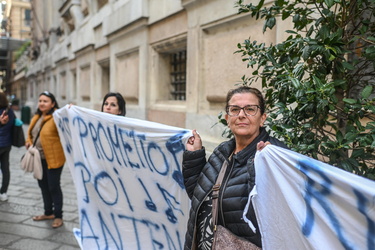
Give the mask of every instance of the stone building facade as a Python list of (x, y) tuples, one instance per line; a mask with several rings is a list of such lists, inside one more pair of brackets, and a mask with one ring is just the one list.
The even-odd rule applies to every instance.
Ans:
[(25, 104), (35, 109), (39, 93), (47, 89), (56, 95), (60, 106), (70, 103), (89, 108), (99, 110), (104, 95), (109, 91), (117, 91), (123, 94), (127, 103), (127, 116), (190, 129), (197, 129), (203, 137), (205, 146), (210, 149), (226, 138), (220, 137), (224, 126), (216, 125), (219, 113), (224, 111), (226, 92), (241, 81), (242, 75), (250, 73), (240, 55), (235, 53), (238, 44), (250, 37), (267, 42), (276, 42), (282, 33), (277, 28), (270, 32), (262, 33), (263, 23), (245, 14), (238, 15), (233, 0), (48, 0), (32, 0), (32, 59), (26, 73), (27, 85)]
[[(22, 91), (22, 86), (25, 86), (24, 72), (21, 72), (25, 65), (20, 65), (28, 62), (27, 55), (23, 52), (27, 52), (27, 42), (29, 41), (31, 33), (31, 11), (30, 0), (5, 0), (1, 1), (2, 8), (1, 35), (2, 41), (5, 40), (8, 46), (0, 49), (1, 58), (0, 59), (0, 65), (6, 64), (7, 77), (1, 76), (4, 83), (0, 84), (7, 94), (11, 94), (15, 99), (19, 100), (25, 91)], [(17, 109), (18, 102), (12, 108)], [(7, 57), (4, 57), (4, 53), (6, 53)], [(24, 58), (24, 60), (19, 60), (20, 58)]]

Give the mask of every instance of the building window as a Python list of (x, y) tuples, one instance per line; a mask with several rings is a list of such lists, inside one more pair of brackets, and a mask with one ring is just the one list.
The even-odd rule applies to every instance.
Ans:
[(172, 100), (186, 100), (186, 50), (183, 50), (178, 52), (170, 54), (170, 58), (171, 68), (170, 72), (171, 78), (171, 86), (172, 84), (171, 92)]
[(24, 25), (28, 27), (30, 27), (31, 23), (31, 10), (29, 9), (25, 9), (24, 12)]
[(186, 33), (178, 36), (174, 37), (158, 42), (152, 44), (153, 51), (154, 55), (151, 57), (155, 58), (155, 62), (152, 67), (151, 71), (155, 81), (155, 91), (153, 95), (156, 102), (161, 103), (165, 101), (177, 101), (179, 102), (186, 101), (187, 67), (187, 38)]

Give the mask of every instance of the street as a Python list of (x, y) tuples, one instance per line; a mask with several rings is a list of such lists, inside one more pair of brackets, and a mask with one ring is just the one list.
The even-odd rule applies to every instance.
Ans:
[[(24, 173), (20, 166), (20, 159), (26, 150), (25, 147), (17, 148), (13, 146), (10, 155), (10, 166), (11, 178), (8, 193), (8, 201), (0, 201), (0, 250), (21, 249), (27, 250), (40, 249), (46, 250), (53, 249), (65, 250), (72, 249), (80, 249), (74, 236), (72, 230), (79, 227), (79, 222), (75, 188), (68, 167), (64, 166), (61, 182), (64, 200), (63, 207), (63, 217), (64, 223), (62, 227), (55, 229), (51, 228), (52, 220), (44, 221), (32, 221), (33, 216), (43, 214), (43, 205), (41, 192), (36, 179), (33, 178), (32, 173)], [(23, 125), (26, 136), (27, 125)]]

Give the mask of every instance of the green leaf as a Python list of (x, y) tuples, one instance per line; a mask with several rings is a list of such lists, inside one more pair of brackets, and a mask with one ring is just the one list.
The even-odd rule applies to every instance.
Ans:
[(301, 15), (298, 14), (294, 15), (293, 20), (294, 23), (298, 22), (300, 20), (300, 16)]
[(257, 10), (259, 10), (263, 7), (264, 1), (265, 0), (261, 0), (258, 4), (257, 6)]
[(295, 31), (291, 30), (287, 30), (284, 32), (294, 34), (299, 34)]
[(355, 68), (353, 65), (347, 62), (342, 62), (343, 67), (349, 70), (354, 70)]
[(345, 170), (349, 172), (351, 172), (353, 170), (351, 165), (347, 162), (341, 162), (341, 167)]
[(283, 11), (282, 14), (282, 20), (284, 20), (288, 18), (291, 14), (291, 12), (289, 11)]
[(363, 149), (354, 149), (351, 156), (353, 158), (358, 158), (359, 156), (361, 159), (364, 154), (365, 153)]
[(355, 99), (345, 98), (342, 100), (346, 103), (351, 104), (355, 104), (357, 101)]
[(357, 138), (358, 134), (353, 132), (349, 132), (345, 134), (345, 138), (348, 142), (352, 142), (353, 141)]
[(304, 47), (302, 51), (302, 56), (303, 60), (304, 60), (306, 61), (310, 55), (311, 50), (310, 49), (310, 45), (309, 47), (308, 45)]
[(274, 17), (270, 17), (272, 18), (267, 19), (265, 26), (269, 28), (270, 29), (271, 29), (275, 26), (276, 22), (276, 18)]
[(336, 136), (337, 141), (341, 144), (342, 142), (344, 137), (343, 136), (343, 135), (341, 131), (337, 131)]
[(290, 79), (292, 84), (294, 88), (298, 89), (300, 85), (300, 84), (299, 80), (295, 78), (292, 78)]
[(369, 47), (365, 50), (366, 52), (366, 54), (373, 55), (371, 54), (375, 54), (375, 46), (371, 46), (373, 47)]
[(363, 89), (361, 94), (363, 98), (367, 99), (372, 93), (373, 89), (373, 87), (369, 85), (367, 86)]

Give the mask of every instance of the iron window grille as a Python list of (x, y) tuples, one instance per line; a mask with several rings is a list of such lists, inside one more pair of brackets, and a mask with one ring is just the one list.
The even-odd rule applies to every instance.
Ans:
[(170, 55), (171, 69), (171, 82), (172, 88), (171, 95), (173, 100), (186, 100), (186, 50), (184, 50), (172, 54)]

